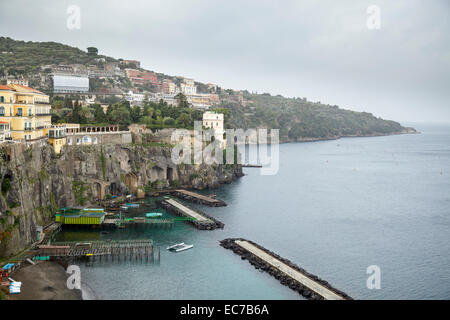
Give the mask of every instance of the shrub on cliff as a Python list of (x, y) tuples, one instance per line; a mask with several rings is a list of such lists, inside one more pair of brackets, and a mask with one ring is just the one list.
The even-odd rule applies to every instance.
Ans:
[(7, 193), (11, 188), (11, 182), (9, 178), (7, 177), (5, 177), (2, 182), (1, 186), (1, 190), (3, 194), (7, 194)]

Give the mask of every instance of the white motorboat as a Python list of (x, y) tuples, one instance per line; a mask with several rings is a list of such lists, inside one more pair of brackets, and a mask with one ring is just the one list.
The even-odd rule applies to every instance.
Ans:
[(180, 243), (167, 247), (167, 251), (168, 250), (176, 252), (180, 252), (188, 249), (193, 248), (193, 245), (188, 245), (184, 243)]

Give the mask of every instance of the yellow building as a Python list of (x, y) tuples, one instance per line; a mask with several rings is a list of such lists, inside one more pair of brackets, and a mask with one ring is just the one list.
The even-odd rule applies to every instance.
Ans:
[(0, 122), (7, 122), (10, 124), (11, 136), (13, 140), (31, 140), (38, 139), (45, 136), (46, 132), (51, 125), (51, 115), (50, 113), (51, 107), (48, 96), (37, 90), (18, 84), (11, 84), (7, 86), (0, 86)]
[(59, 154), (61, 150), (62, 147), (67, 144), (67, 133), (66, 126), (62, 125), (54, 125), (47, 129), (48, 132), (47, 132), (49, 140), (49, 144), (53, 146), (55, 153)]
[(2, 125), (2, 129), (0, 134), (2, 137), (2, 141), (6, 140), (11, 139), (11, 123), (12, 121), (11, 116), (13, 112), (13, 105), (15, 90), (8, 86), (0, 85), (0, 122)]

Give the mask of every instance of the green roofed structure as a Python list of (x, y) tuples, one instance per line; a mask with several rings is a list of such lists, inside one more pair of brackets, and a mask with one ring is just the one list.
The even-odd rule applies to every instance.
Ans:
[(55, 221), (62, 224), (81, 225), (98, 225), (102, 224), (105, 218), (106, 214), (103, 208), (86, 208), (70, 207), (65, 208), (60, 208), (58, 212), (55, 216)]

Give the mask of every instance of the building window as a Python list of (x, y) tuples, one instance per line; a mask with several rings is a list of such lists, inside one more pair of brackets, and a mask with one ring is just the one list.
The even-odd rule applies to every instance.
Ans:
[(31, 116), (32, 114), (32, 109), (30, 108), (28, 108), (28, 116)]
[(97, 137), (94, 137), (92, 141), (93, 141), (93, 144), (97, 144)]
[(70, 136), (67, 141), (67, 142), (70, 146), (72, 143), (72, 139)]
[(23, 114), (23, 109), (22, 108), (18, 108), (17, 111), (17, 116), (22, 116)]
[(76, 138), (76, 143), (77, 145), (80, 144), (80, 138)]
[(0, 107), (0, 115), (3, 116), (5, 115), (5, 109), (2, 105), (2, 107)]
[(4, 96), (0, 96), (0, 102), (3, 102), (1, 103), (5, 102)]

